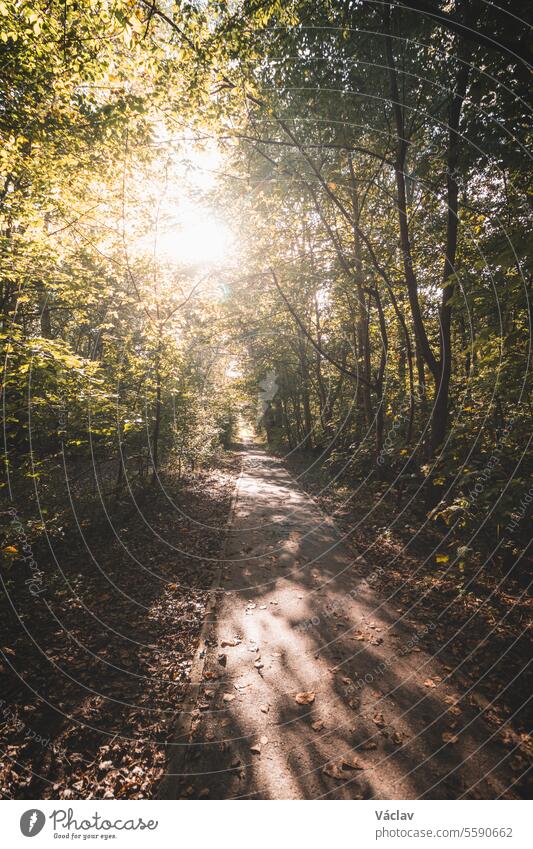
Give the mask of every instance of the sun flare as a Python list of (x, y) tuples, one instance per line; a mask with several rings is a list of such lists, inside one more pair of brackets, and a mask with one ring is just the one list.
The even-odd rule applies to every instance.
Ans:
[(202, 209), (190, 210), (183, 224), (170, 227), (159, 236), (157, 244), (157, 252), (160, 257), (168, 261), (172, 261), (187, 265), (212, 265), (219, 264), (228, 259), (233, 243), (233, 236), (229, 227), (222, 221), (216, 218), (213, 214)]

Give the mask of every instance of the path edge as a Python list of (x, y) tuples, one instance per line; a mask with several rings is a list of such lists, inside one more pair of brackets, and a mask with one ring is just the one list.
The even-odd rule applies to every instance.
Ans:
[(220, 562), (208, 592), (208, 598), (196, 649), (190, 672), (190, 681), (188, 693), (181, 706), (174, 724), (171, 739), (165, 745), (175, 747), (175, 751), (170, 757), (154, 798), (162, 800), (175, 799), (176, 779), (184, 775), (183, 769), (191, 743), (191, 735), (195, 709), (203, 680), (203, 673), (207, 656), (205, 645), (209, 630), (216, 621), (216, 610), (218, 602), (220, 585), (228, 543), (238, 497), (239, 484), (244, 470), (244, 458), (241, 458), (241, 465), (239, 473), (236, 478), (224, 529), (224, 539), (220, 553)]

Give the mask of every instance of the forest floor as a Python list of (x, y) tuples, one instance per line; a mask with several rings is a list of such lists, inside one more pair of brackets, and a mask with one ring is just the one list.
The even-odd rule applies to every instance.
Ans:
[[(211, 620), (201, 652), (202, 660), (199, 699), (192, 713), (192, 741), (171, 764), (163, 783), (165, 798), (220, 798), (301, 799), (330, 798), (517, 798), (527, 761), (521, 750), (524, 741), (498, 712), (497, 694), (481, 702), (476, 696), (475, 679), (461, 670), (461, 662), (447, 644), (437, 644), (441, 626), (435, 606), (424, 604), (415, 616), (407, 611), (409, 599), (375, 589), (388, 585), (383, 552), (360, 554), (313, 498), (300, 488), (282, 461), (251, 444), (244, 452), (233, 523), (227, 546), (216, 616)], [(456, 633), (464, 657), (470, 650)]]
[[(135, 508), (129, 501), (78, 511), (79, 531), (65, 514), (64, 529), (48, 542), (31, 539), (33, 553), (44, 574), (42, 592), (32, 597), (24, 580), (23, 567), (14, 563), (0, 618), (0, 646), (5, 654), (0, 670), (0, 791), (7, 798), (276, 798), (514, 798), (525, 794), (526, 736), (515, 709), (521, 696), (505, 701), (509, 688), (499, 679), (502, 665), (512, 680), (524, 654), (515, 636), (523, 631), (524, 608), (507, 606), (507, 619), (497, 627), (499, 595), (472, 631), (470, 601), (451, 604), (452, 587), (429, 580), (423, 553), (398, 551), (401, 541), (376, 534), (376, 526), (346, 531), (352, 520), (330, 486), (320, 495), (311, 479), (279, 458), (250, 443), (222, 458), (220, 468), (180, 480), (167, 472)], [(481, 641), (483, 657), (505, 656), (504, 664), (487, 662), (482, 674), (471, 653)], [(184, 718), (191, 721), (191, 742), (178, 737)], [(226, 533), (232, 497), (234, 505), (230, 535)], [(209, 606), (213, 595), (219, 599), (214, 617)], [(323, 507), (304, 488), (315, 490)]]
[[(116, 502), (114, 498), (85, 499), (86, 482), (72, 495), (76, 510), (76, 522), (68, 503), (46, 539), (30, 530), (38, 524), (24, 519), (24, 530), (42, 575), (39, 595), (28, 593), (27, 569), (19, 560), (12, 564), (0, 604), (0, 644), (4, 657), (0, 665), (0, 794), (5, 798), (152, 798), (165, 766), (174, 721), (187, 694), (191, 665), (198, 643), (200, 629), (223, 541), (239, 460), (234, 454), (226, 454), (218, 470), (204, 471), (184, 479), (166, 471), (155, 485)], [(23, 533), (13, 528), (11, 543), (20, 548)]]

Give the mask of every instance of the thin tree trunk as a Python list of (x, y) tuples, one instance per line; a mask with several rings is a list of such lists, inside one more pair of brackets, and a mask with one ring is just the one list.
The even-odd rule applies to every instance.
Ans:
[(458, 238), (458, 194), (457, 171), (460, 144), (459, 129), (462, 106), (464, 101), (468, 79), (468, 63), (461, 62), (458, 69), (455, 89), (450, 103), (448, 124), (449, 130), (446, 180), (447, 184), (447, 228), (442, 285), (442, 298), (440, 312), (440, 379), (436, 394), (432, 419), (432, 431), (431, 436), (432, 450), (435, 454), (444, 440), (447, 428), (450, 378), (452, 370), (451, 321), (452, 313), (452, 301), (455, 289), (455, 268)]
[(162, 404), (161, 379), (161, 351), (159, 342), (155, 360), (155, 381), (156, 385), (155, 408), (155, 412), (154, 425), (152, 437), (152, 483), (156, 481), (159, 467), (159, 446), (161, 419)]

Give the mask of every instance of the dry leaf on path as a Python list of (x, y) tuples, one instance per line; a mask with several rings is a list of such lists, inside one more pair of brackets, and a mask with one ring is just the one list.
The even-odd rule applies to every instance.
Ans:
[(344, 780), (348, 777), (346, 773), (338, 763), (333, 762), (326, 765), (322, 770), (324, 774), (337, 780)]
[(301, 692), (296, 695), (295, 700), (298, 704), (303, 705), (312, 704), (315, 700), (315, 693), (311, 691), (306, 692)]
[(341, 759), (342, 765), (350, 769), (362, 769), (364, 768), (359, 761), (353, 752), (343, 755)]
[(321, 730), (325, 727), (325, 723), (321, 720), (316, 720), (318, 721), (313, 722), (311, 726), (313, 730), (317, 732)]

